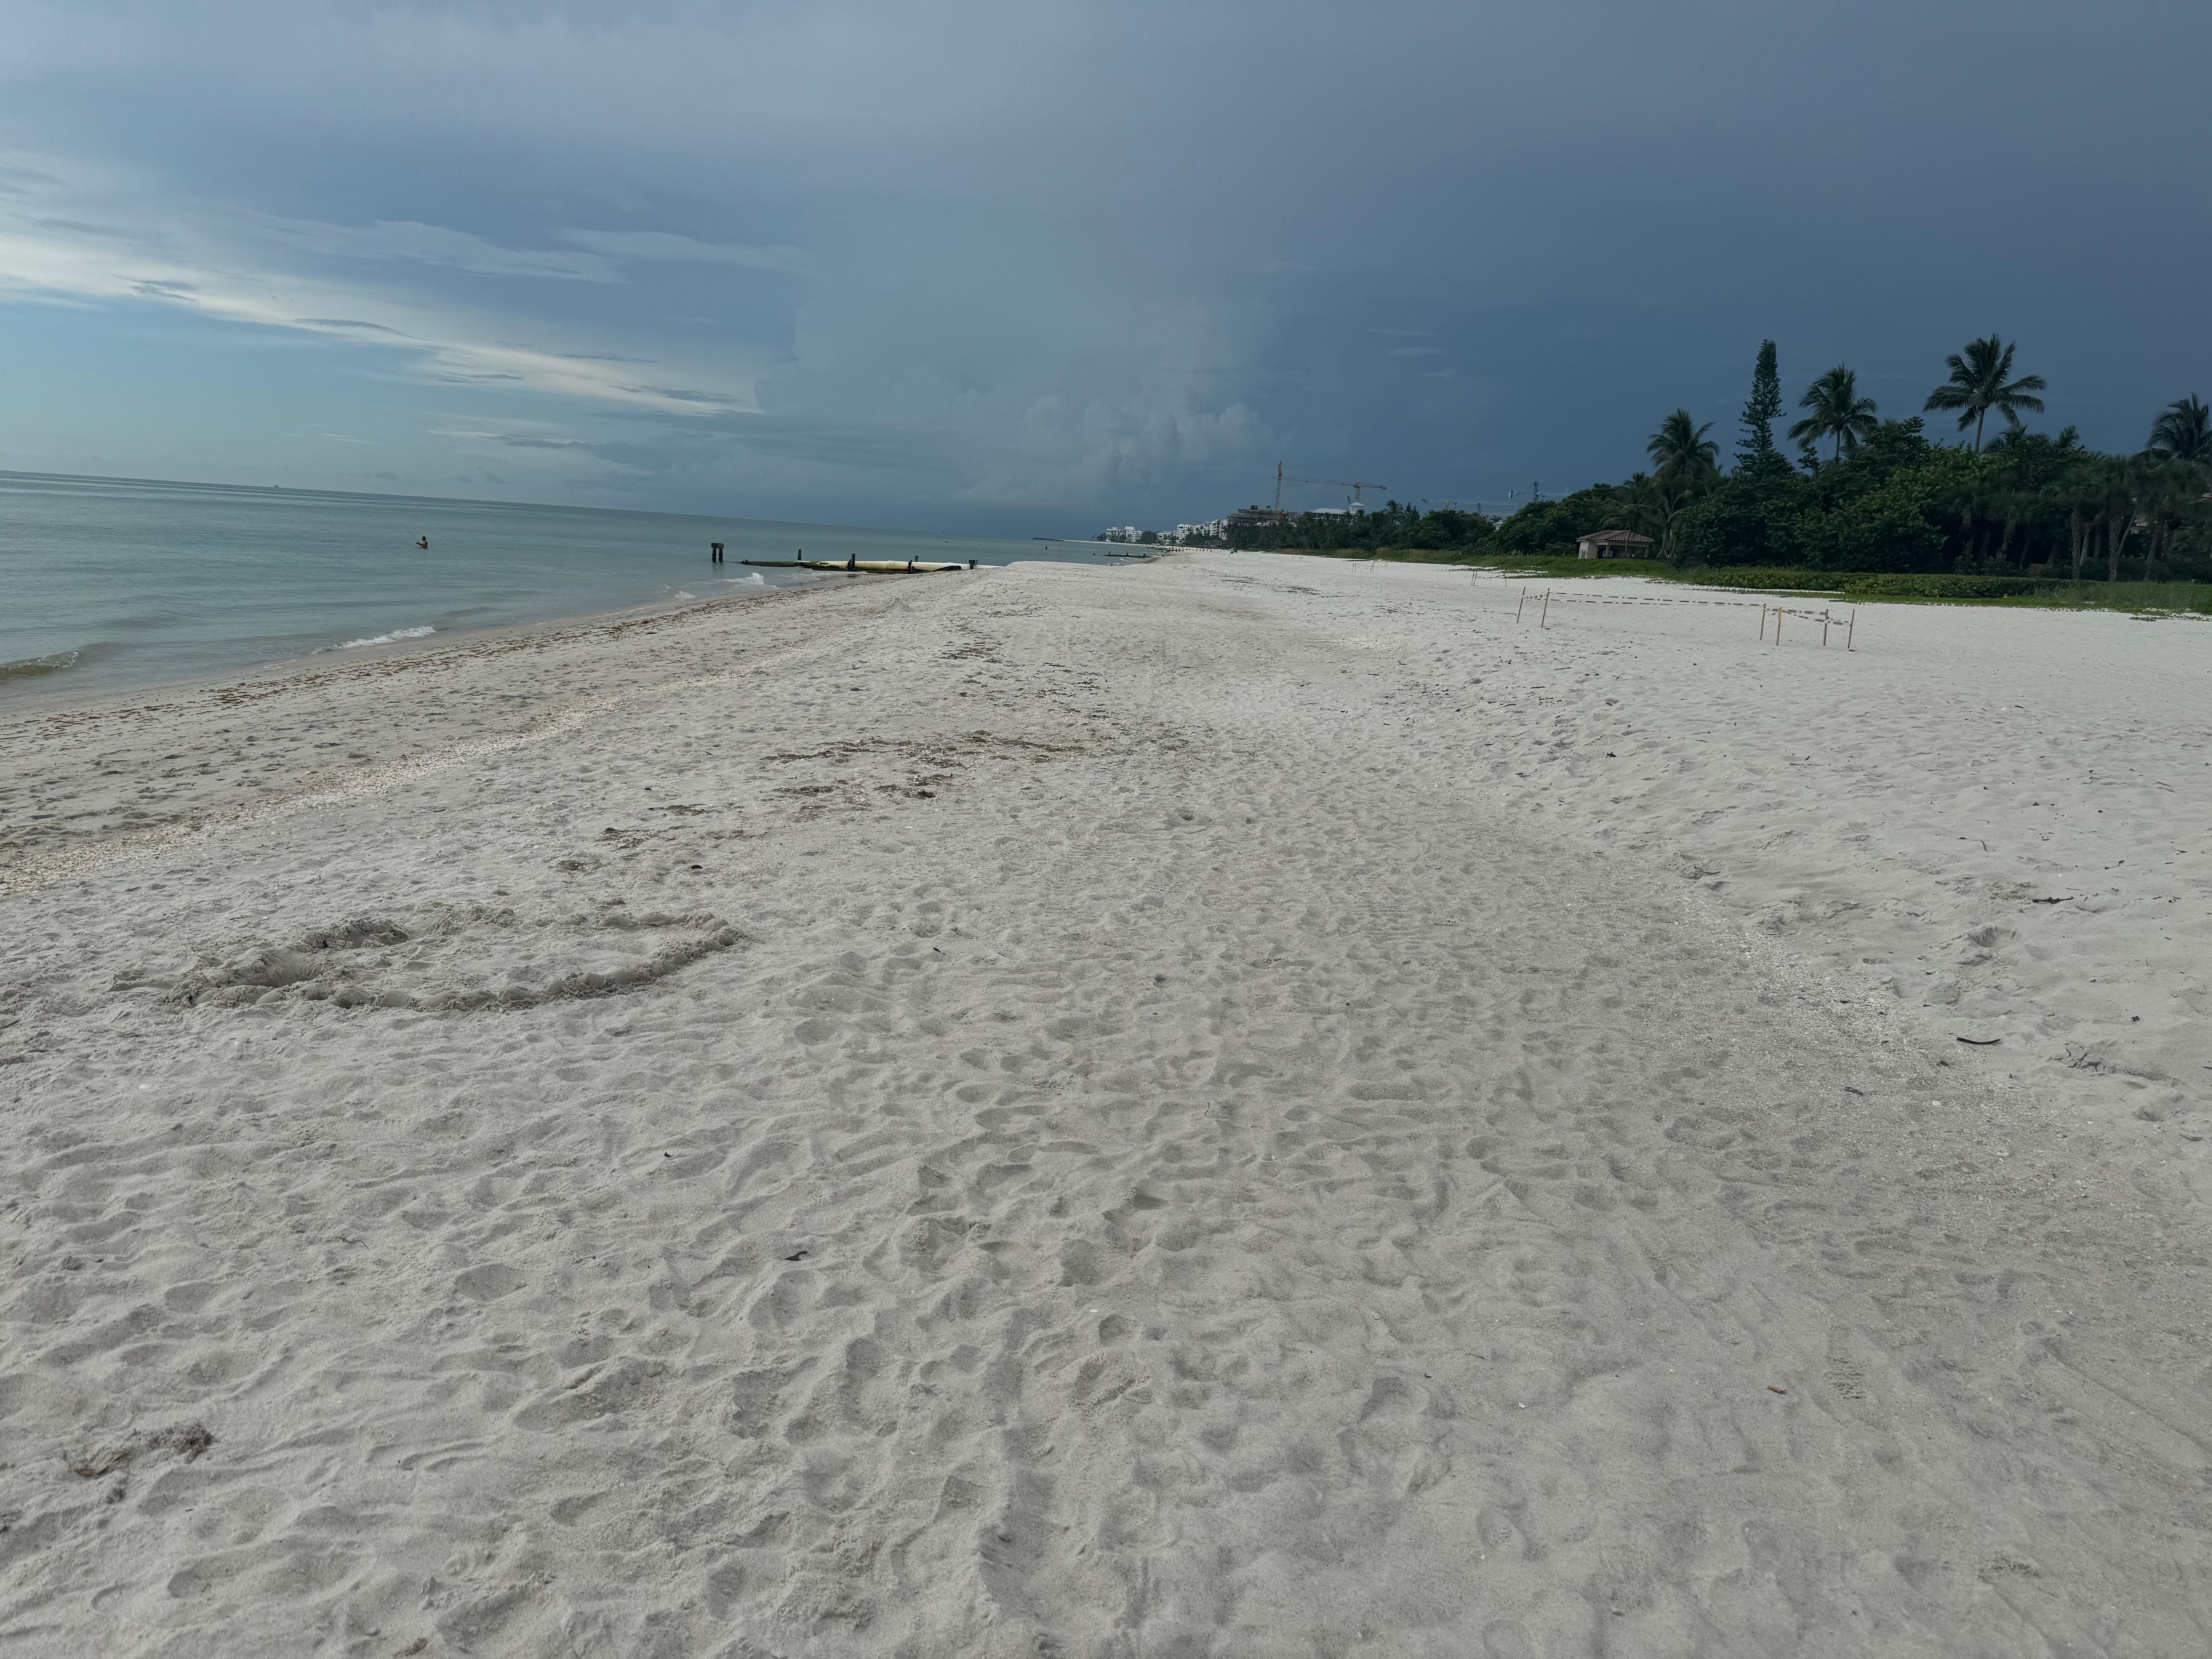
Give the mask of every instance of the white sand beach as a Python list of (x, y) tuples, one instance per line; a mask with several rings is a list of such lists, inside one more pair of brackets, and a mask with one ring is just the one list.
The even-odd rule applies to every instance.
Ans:
[(1586, 583), (1516, 623), (1517, 586), (1437, 568), (1205, 554), (1115, 571), (1047, 564), (830, 587), (0, 719), (0, 1655), (1148, 1656), (2178, 1656), (2212, 1649), (2212, 626), (2105, 615), (1869, 605), (1854, 638), (1757, 640), (1757, 603), (1592, 605), (1649, 586)]

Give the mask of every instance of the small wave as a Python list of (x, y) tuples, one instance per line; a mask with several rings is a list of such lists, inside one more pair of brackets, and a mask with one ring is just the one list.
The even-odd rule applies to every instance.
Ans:
[(40, 677), (61, 672), (75, 665), (80, 660), (82, 651), (72, 649), (9, 662), (0, 663), (0, 683), (18, 679)]
[(433, 625), (422, 625), (397, 629), (374, 636), (354, 640), (333, 647), (325, 647), (325, 650), (343, 650), (390, 644), (433, 635), (437, 630)]
[(697, 598), (696, 594), (684, 589), (678, 589), (672, 595), (672, 599), (678, 600), (692, 600)]
[(766, 580), (762, 572), (753, 571), (740, 576), (722, 578), (726, 585), (767, 586)]

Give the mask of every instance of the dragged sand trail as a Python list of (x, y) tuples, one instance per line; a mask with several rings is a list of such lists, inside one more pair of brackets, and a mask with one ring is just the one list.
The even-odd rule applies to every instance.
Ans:
[[(74, 817), (67, 732), (0, 766), (15, 856), (83, 855), (5, 900), (11, 962), (0, 1021), (0, 1652), (634, 1655), (2170, 1655), (2212, 1645), (2206, 1240), (2188, 997), (2165, 963), (2207, 938), (2203, 866), (2091, 871), (2207, 823), (2203, 739), (2151, 701), (2124, 742), (2113, 711), (2190, 685), (2212, 637), (2099, 619), (1888, 611), (1853, 655), (1744, 657), (1722, 613), (1514, 625), (1509, 592), (1462, 576), (1240, 556), (1105, 572), (1032, 565), (942, 584), (868, 585), (616, 637), (313, 685), (144, 715), (126, 738), (202, 797), (235, 784), (246, 735), (359, 750), (311, 799), (114, 854), (143, 825)], [(2005, 769), (1935, 698), (2006, 693), (2028, 672), (2061, 676), (2033, 757)], [(1954, 850), (2033, 823), (2016, 873)], [(520, 743), (486, 723), (524, 706), (559, 732)]]

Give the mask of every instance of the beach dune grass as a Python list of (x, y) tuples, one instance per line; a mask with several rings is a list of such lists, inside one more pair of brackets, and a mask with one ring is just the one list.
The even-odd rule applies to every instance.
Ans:
[(2011, 575), (1838, 571), (1778, 567), (1676, 567), (1660, 560), (1531, 556), (1471, 557), (1452, 550), (1388, 549), (1308, 556), (1455, 566), (1550, 580), (1632, 576), (1671, 582), (1755, 591), (1834, 593), (1854, 600), (1992, 604), (2034, 607), (2212, 614), (2212, 583), (2084, 580)]

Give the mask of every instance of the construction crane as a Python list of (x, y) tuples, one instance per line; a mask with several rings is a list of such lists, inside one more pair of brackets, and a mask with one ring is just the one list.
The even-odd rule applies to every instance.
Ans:
[(1353, 489), (1352, 504), (1356, 507), (1360, 504), (1360, 492), (1368, 488), (1388, 489), (1387, 484), (1369, 481), (1344, 481), (1285, 475), (1282, 464), (1279, 463), (1274, 507), (1279, 514), (1282, 486), (1286, 482), (1330, 484)]

